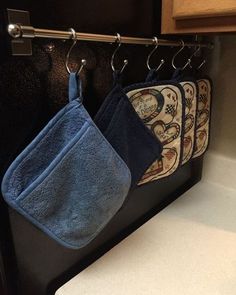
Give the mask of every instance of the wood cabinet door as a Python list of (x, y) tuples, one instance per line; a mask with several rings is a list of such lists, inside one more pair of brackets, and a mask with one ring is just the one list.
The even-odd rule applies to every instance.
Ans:
[(191, 33), (202, 33), (225, 32), (236, 32), (236, 0), (222, 0), (218, 1), (214, 0), (199, 0), (195, 1), (191, 0), (162, 0), (162, 34)]

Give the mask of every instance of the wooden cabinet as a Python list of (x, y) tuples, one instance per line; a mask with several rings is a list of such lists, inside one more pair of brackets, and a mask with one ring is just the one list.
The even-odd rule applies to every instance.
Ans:
[(190, 0), (162, 0), (162, 34), (193, 33), (202, 33), (225, 32), (236, 32), (236, 0)]

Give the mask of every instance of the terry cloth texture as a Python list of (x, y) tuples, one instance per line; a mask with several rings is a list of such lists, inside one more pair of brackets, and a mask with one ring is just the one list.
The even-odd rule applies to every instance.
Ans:
[(210, 117), (211, 113), (212, 91), (212, 83), (210, 79), (208, 78), (197, 79), (198, 91), (198, 102), (197, 115), (196, 138), (196, 143), (193, 158), (199, 157), (200, 156), (204, 154), (207, 149), (209, 144), (210, 132)]
[(184, 94), (183, 89), (177, 82), (172, 80), (168, 81), (157, 81), (150, 79), (153, 73), (149, 73), (148, 80), (152, 80), (149, 82), (141, 83), (134, 86), (128, 87), (125, 90), (134, 109), (145, 124), (162, 143), (163, 147), (162, 157), (159, 159), (157, 158), (147, 170), (139, 183), (139, 185), (163, 178), (168, 176), (175, 172), (181, 163), (182, 159), (183, 126), (184, 114)]
[(139, 117), (132, 106), (124, 90), (121, 85), (120, 80), (115, 79), (115, 85), (109, 94), (105, 99), (94, 120), (101, 131), (130, 169), (132, 178), (131, 189), (135, 188), (137, 184), (153, 161), (160, 158), (162, 150), (162, 146), (160, 142), (145, 125)]
[(19, 155), (6, 172), (2, 184), (2, 192), (7, 203), (55, 240), (66, 247), (77, 249), (83, 247), (92, 241), (121, 207), (129, 191), (131, 179), (130, 171), (127, 166), (100, 132), (83, 106), (78, 94), (79, 87), (76, 74), (72, 73), (70, 77), (69, 97), (70, 101), (46, 126), (23, 152)]
[(196, 80), (192, 77), (185, 76), (181, 70), (177, 69), (174, 73), (172, 79), (175, 79), (183, 87), (184, 93), (185, 116), (183, 124), (184, 126), (184, 135), (183, 148), (182, 165), (188, 162), (192, 158), (195, 146), (196, 131), (197, 113), (197, 106), (198, 88)]

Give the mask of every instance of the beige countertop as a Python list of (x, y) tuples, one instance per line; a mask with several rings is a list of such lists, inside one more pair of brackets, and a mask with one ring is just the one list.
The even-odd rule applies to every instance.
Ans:
[(102, 257), (63, 286), (57, 291), (55, 295), (112, 295), (124, 294), (131, 295), (150, 295), (154, 294), (167, 295), (231, 295), (236, 294), (236, 189), (230, 188), (207, 181), (198, 184), (154, 217)]

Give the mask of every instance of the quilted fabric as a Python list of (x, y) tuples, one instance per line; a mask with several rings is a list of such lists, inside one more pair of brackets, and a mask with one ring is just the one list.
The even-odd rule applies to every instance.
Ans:
[(197, 110), (197, 106), (198, 88), (197, 81), (192, 77), (186, 77), (178, 68), (174, 73), (172, 79), (174, 79), (183, 87), (184, 93), (185, 118), (183, 123), (184, 129), (183, 151), (182, 160), (182, 165), (188, 162), (192, 158), (196, 142), (196, 132)]
[(156, 137), (163, 144), (163, 149), (161, 158), (155, 160), (149, 168), (147, 169), (139, 183), (139, 185), (163, 178), (168, 176), (175, 172), (181, 163), (182, 159), (183, 126), (184, 112), (184, 94), (183, 89), (176, 81), (157, 81), (150, 79), (150, 74), (147, 80), (152, 80), (147, 82), (126, 88), (125, 90), (134, 109), (145, 124)]
[(195, 82), (190, 80), (191, 79), (187, 79), (184, 81), (180, 82), (180, 84), (183, 88), (185, 93), (185, 98), (184, 96), (185, 102), (184, 101), (185, 106), (185, 110), (184, 129), (184, 136), (183, 149), (182, 164), (184, 164), (188, 162), (192, 157), (194, 151), (195, 141), (196, 120), (197, 114), (197, 86)]
[(196, 138), (196, 143), (193, 157), (195, 158), (200, 156), (204, 154), (207, 149), (209, 144), (210, 132), (210, 116), (211, 112), (212, 92), (212, 84), (209, 78), (203, 78), (197, 80), (198, 90), (198, 102), (197, 115)]
[(77, 249), (83, 247), (93, 240), (120, 208), (124, 201), (130, 188), (131, 176), (128, 167), (111, 146), (94, 123), (82, 104), (78, 93), (81, 88), (75, 74), (70, 74), (70, 91), (69, 95), (70, 101), (46, 126), (23, 152), (19, 155), (6, 172), (2, 184), (2, 192), (6, 202), (47, 234), (61, 244), (67, 247)]

